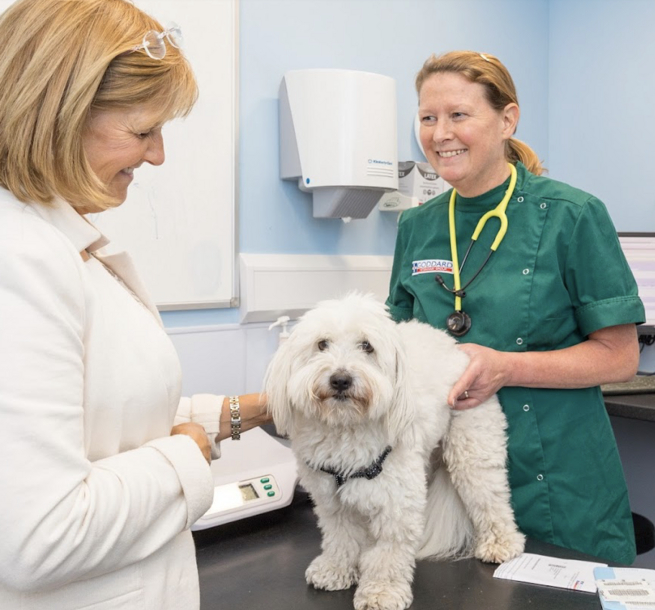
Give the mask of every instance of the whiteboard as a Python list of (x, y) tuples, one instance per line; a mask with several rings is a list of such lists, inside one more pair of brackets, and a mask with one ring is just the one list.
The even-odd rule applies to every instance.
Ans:
[(163, 310), (215, 307), (232, 307), (236, 305), (235, 241), (236, 187), (238, 6), (236, 0), (138, 0), (134, 3), (165, 25), (171, 20), (181, 26), (184, 39), (184, 49), (197, 77), (200, 93), (197, 104), (186, 119), (177, 119), (164, 126), (166, 160), (163, 166), (155, 167), (145, 164), (137, 170), (126, 202), (118, 208), (98, 214), (92, 221), (117, 245), (130, 253), (157, 306)]
[[(111, 240), (112, 246), (128, 251), (159, 309), (163, 310), (237, 306), (236, 263), (236, 179), (238, 8), (237, 0), (134, 0), (136, 5), (160, 21), (165, 26), (170, 20), (181, 26), (184, 39), (184, 49), (197, 77), (200, 93), (197, 104), (186, 119), (177, 119), (164, 126), (166, 160), (163, 166), (155, 167), (145, 164), (136, 170), (126, 202), (117, 208), (88, 217)], [(9, 7), (13, 1), (0, 0), (0, 13)]]

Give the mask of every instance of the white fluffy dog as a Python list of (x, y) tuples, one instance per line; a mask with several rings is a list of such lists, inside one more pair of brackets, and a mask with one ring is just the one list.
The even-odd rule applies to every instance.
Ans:
[(495, 396), (473, 410), (452, 411), (447, 403), (448, 392), (464, 371), (469, 360), (448, 334), (416, 321), (394, 324), (384, 306), (371, 297), (353, 293), (342, 300), (326, 301), (304, 315), (275, 355), (267, 371), (265, 389), (277, 430), (290, 436), (302, 483), (313, 499), (322, 535), (322, 552), (307, 568), (306, 581), (315, 587), (334, 591), (358, 584), (353, 603), (357, 610), (403, 610), (413, 602), (411, 587), (416, 558), (475, 556), (486, 562), (502, 562), (523, 552), (525, 538), (517, 529), (512, 512), (506, 470), (506, 420)]

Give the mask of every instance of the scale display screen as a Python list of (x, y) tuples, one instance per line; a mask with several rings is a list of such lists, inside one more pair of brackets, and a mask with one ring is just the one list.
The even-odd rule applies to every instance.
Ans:
[(258, 499), (259, 497), (253, 485), (249, 483), (250, 484), (240, 485), (239, 487), (244, 501), (248, 501)]
[(271, 501), (277, 498), (278, 493), (277, 486), (273, 492), (274, 480), (270, 475), (266, 477), (231, 483), (215, 487), (213, 501), (211, 506), (207, 513), (208, 515), (238, 509), (257, 501)]

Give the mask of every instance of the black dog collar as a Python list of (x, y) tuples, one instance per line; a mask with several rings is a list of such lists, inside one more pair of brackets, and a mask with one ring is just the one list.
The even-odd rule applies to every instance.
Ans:
[[(357, 478), (364, 478), (371, 480), (378, 476), (382, 471), (382, 464), (392, 449), (392, 446), (387, 446), (380, 456), (369, 466), (366, 468), (361, 469), (349, 475), (344, 474), (327, 467), (321, 467), (317, 469), (333, 476), (334, 476), (338, 488), (350, 479)], [(311, 468), (315, 468), (310, 464), (309, 464)]]

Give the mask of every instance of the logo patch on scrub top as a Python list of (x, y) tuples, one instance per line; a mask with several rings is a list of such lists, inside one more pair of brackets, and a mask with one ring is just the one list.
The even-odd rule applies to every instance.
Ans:
[(429, 260), (412, 261), (412, 275), (417, 275), (427, 273), (453, 273), (453, 265), (452, 261), (435, 259), (427, 259)]

